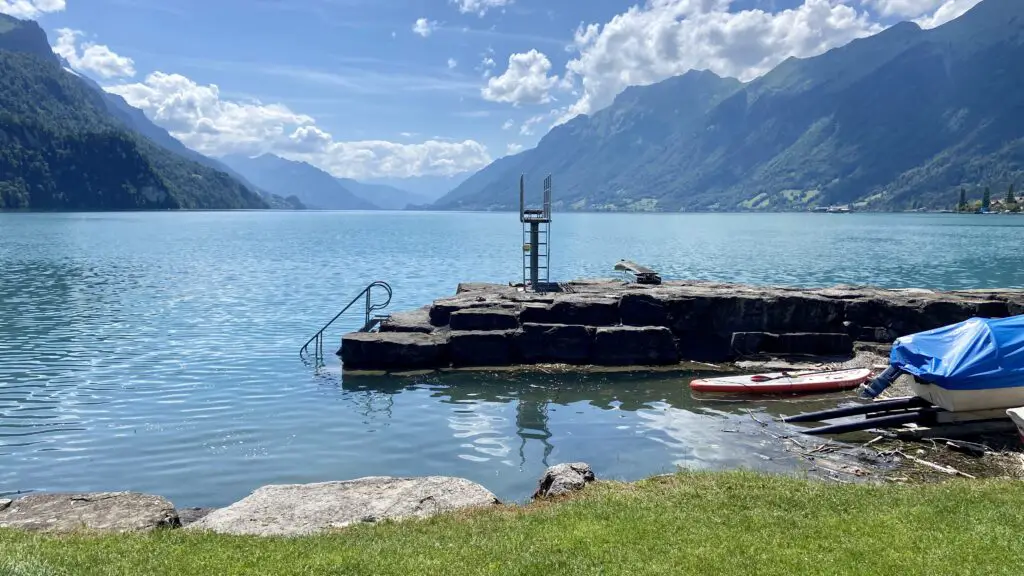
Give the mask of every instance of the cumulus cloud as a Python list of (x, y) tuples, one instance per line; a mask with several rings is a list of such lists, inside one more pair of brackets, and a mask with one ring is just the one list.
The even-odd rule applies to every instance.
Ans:
[(865, 11), (832, 0), (806, 0), (797, 7), (772, 13), (761, 9), (752, 9), (729, 12), (731, 0), (649, 0), (644, 6), (634, 6), (603, 24), (581, 25), (576, 32), (573, 47), (577, 55), (567, 65), (567, 76), (578, 81), (580, 96), (563, 117), (562, 121), (581, 113), (590, 113), (607, 105), (626, 86), (651, 84), (693, 69), (709, 69), (719, 74), (749, 80), (768, 71), (789, 56), (808, 57), (879, 31), (883, 28)]
[(447, 63), (447, 67), (450, 69), (454, 69), (457, 67), (458, 63), (456, 59), (452, 58), (448, 58)]
[(107, 87), (108, 91), (122, 96), (130, 104), (143, 110), (150, 118), (188, 146), (202, 153), (217, 156), (235, 153), (254, 155), (270, 152), (289, 158), (308, 162), (341, 177), (361, 178), (382, 176), (403, 177), (431, 174), (446, 175), (477, 169), (489, 163), (491, 159), (485, 146), (473, 140), (455, 141), (430, 140), (406, 144), (375, 140), (361, 141), (338, 141), (328, 132), (317, 126), (312, 117), (295, 112), (282, 104), (267, 104), (257, 101), (244, 102), (224, 99), (217, 85), (201, 85), (183, 75), (154, 72), (140, 82)]
[(48, 13), (59, 12), (65, 10), (66, 6), (65, 0), (0, 0), (0, 13), (23, 19), (34, 19)]
[(438, 22), (430, 20), (426, 18), (418, 18), (414, 23), (412, 27), (413, 32), (425, 38), (431, 35), (438, 25)]
[(552, 66), (548, 56), (532, 48), (529, 52), (512, 54), (509, 58), (508, 67), (504, 73), (499, 76), (489, 78), (487, 85), (481, 91), (482, 98), (490, 101), (509, 103), (514, 105), (547, 103), (552, 100), (550, 91), (561, 83), (557, 75), (548, 76)]
[(914, 18), (932, 12), (947, 0), (867, 0), (878, 12), (881, 16), (888, 17), (907, 17)]
[(510, 120), (506, 120), (502, 126), (502, 130), (508, 130), (515, 126), (515, 122), (513, 120), (509, 119)]
[(523, 145), (516, 143), (508, 143), (506, 151), (507, 155), (512, 155), (516, 154), (520, 152), (524, 149)]
[(57, 30), (57, 40), (53, 48), (54, 52), (66, 59), (73, 69), (96, 74), (105, 79), (125, 77), (133, 77), (136, 73), (133, 60), (115, 53), (106, 46), (84, 41), (79, 47), (78, 42), (83, 32), (66, 28)]
[(978, 4), (982, 0), (946, 0), (932, 13), (913, 20), (923, 28), (928, 29), (939, 26), (959, 17)]
[(503, 7), (512, 4), (514, 0), (450, 0), (451, 4), (456, 4), (461, 13), (475, 13), (482, 17), (491, 9)]

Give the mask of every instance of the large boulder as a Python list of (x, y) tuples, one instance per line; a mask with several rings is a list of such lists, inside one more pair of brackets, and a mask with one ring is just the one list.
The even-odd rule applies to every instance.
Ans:
[(665, 365), (679, 363), (679, 356), (672, 333), (668, 328), (660, 326), (618, 326), (596, 328), (592, 355), (595, 364), (616, 366), (643, 365)]
[(23, 530), (64, 533), (79, 531), (122, 532), (138, 532), (180, 526), (179, 518), (172, 503), (163, 497), (131, 492), (106, 492), (102, 493), (43, 493), (31, 494), (11, 501), (6, 506), (0, 505), (0, 528), (11, 528)]
[(492, 506), (499, 503), (494, 494), (477, 484), (465, 479), (449, 477), (400, 478), (386, 477), (365, 477), (357, 480), (290, 485), (271, 485), (260, 488), (239, 502), (212, 512), (200, 520), (188, 526), (186, 530), (202, 530), (228, 534), (271, 536), (296, 536), (344, 527), (354, 523), (422, 517), (468, 508)]
[(387, 332), (369, 333), (357, 332), (343, 335), (340, 353), (343, 366), (346, 370), (384, 370), (391, 371), (440, 368), (448, 365), (448, 341), (446, 335), (409, 332)]
[(568, 463), (549, 467), (538, 482), (538, 487), (532, 497), (534, 499), (560, 496), (584, 489), (587, 483), (595, 481), (596, 477), (589, 464), (583, 463)]
[(514, 331), (474, 331), (460, 332), (454, 331), (450, 333), (449, 342), (450, 354), (453, 365), (466, 367), (471, 366), (481, 367), (486, 366), (506, 366), (513, 363), (513, 354), (512, 345)]
[(429, 307), (424, 307), (416, 310), (395, 313), (381, 323), (379, 328), (380, 332), (408, 332), (431, 333), (434, 329), (430, 322), (429, 313)]
[(584, 364), (590, 361), (593, 342), (593, 328), (577, 325), (524, 324), (515, 334), (514, 341), (517, 359), (525, 363), (549, 363)]
[(449, 328), (454, 331), (481, 331), (512, 330), (517, 328), (519, 323), (517, 310), (505, 308), (470, 308), (455, 311), (450, 314), (449, 321)]

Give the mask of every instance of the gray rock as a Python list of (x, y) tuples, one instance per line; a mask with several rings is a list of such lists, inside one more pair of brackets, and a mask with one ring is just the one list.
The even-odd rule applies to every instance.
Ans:
[(441, 367), (448, 364), (448, 338), (442, 335), (407, 332), (365, 333), (358, 332), (344, 335), (339, 353), (345, 370), (373, 370), (377, 369), (398, 370), (409, 370)]
[(775, 334), (763, 332), (739, 332), (732, 335), (732, 353), (741, 356), (749, 356), (761, 354), (832, 356), (853, 354), (853, 342), (846, 333), (793, 333)]
[(528, 364), (537, 363), (585, 364), (590, 361), (593, 344), (593, 329), (585, 326), (572, 325), (524, 324), (514, 337), (514, 344), (518, 360)]
[(0, 499), (0, 511), (2, 511), (8, 507), (13, 501), (10, 499)]
[(215, 510), (215, 508), (206, 508), (195, 507), (191, 508), (176, 509), (182, 527), (184, 527), (194, 523), (200, 520)]
[(568, 325), (601, 326), (613, 326), (620, 323), (618, 298), (611, 297), (568, 295), (556, 299), (552, 304), (542, 307), (529, 307), (521, 312), (519, 320), (523, 323), (557, 324)]
[(429, 314), (429, 307), (423, 307), (423, 308), (411, 311), (395, 313), (381, 323), (379, 328), (380, 332), (408, 332), (431, 333), (434, 328), (430, 323)]
[(537, 489), (533, 495), (534, 499), (559, 496), (584, 489), (587, 483), (594, 482), (596, 478), (589, 464), (583, 463), (558, 464), (547, 469), (539, 481)]
[(632, 326), (669, 326), (668, 309), (663, 301), (658, 299), (654, 294), (638, 292), (623, 295), (620, 300), (619, 311), (623, 325)]
[(260, 488), (241, 501), (213, 512), (185, 529), (206, 530), (220, 533), (274, 536), (290, 536), (308, 534), (347, 526), (354, 523), (422, 517), (468, 508), (493, 506), (498, 503), (497, 497), (481, 486), (466, 479), (446, 477), (402, 478), (382, 477), (368, 477), (355, 480), (298, 485), (273, 485)]
[(34, 531), (65, 533), (82, 530), (109, 532), (136, 532), (181, 525), (172, 503), (162, 497), (131, 492), (108, 492), (104, 493), (46, 493), (30, 494), (12, 501), (8, 506), (0, 511), (0, 527)]
[(450, 314), (449, 326), (452, 331), (488, 331), (513, 330), (519, 327), (518, 313), (514, 310), (499, 308), (471, 308), (456, 311)]
[(679, 363), (679, 356), (672, 333), (668, 328), (659, 326), (619, 326), (596, 328), (593, 352), (593, 360), (595, 364), (615, 366), (669, 365)]
[(511, 364), (513, 360), (512, 342), (514, 331), (476, 331), (462, 332), (452, 331), (449, 338), (449, 345), (452, 364), (458, 367), (475, 366), (479, 367), (488, 366), (506, 366)]

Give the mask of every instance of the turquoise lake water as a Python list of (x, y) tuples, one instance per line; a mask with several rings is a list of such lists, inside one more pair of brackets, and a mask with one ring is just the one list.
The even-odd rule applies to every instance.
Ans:
[[(676, 466), (792, 470), (797, 463), (756, 430), (745, 410), (800, 410), (800, 406), (713, 402), (691, 398), (684, 379), (661, 376), (504, 376), (492, 374), (342, 380), (334, 351), (342, 333), (359, 327), (357, 312), (329, 334), (327, 366), (318, 371), (299, 360), (298, 348), (368, 282), (383, 278), (395, 288), (392, 310), (415, 308), (453, 293), (459, 281), (507, 282), (521, 278), (521, 229), (515, 214), (277, 212), (102, 214), (0, 214), (0, 496), (36, 490), (136, 490), (165, 495), (180, 506), (223, 506), (266, 484), (346, 479), (369, 475), (456, 475), (478, 481), (506, 500), (527, 498), (545, 464), (581, 460), (591, 463), (600, 477), (631, 479), (671, 470)], [(673, 278), (816, 286), (840, 283), (947, 288), (1024, 287), (1024, 218), (1004, 216), (813, 214), (735, 215), (556, 214), (552, 229), (552, 279), (607, 276), (620, 257), (642, 262)]]

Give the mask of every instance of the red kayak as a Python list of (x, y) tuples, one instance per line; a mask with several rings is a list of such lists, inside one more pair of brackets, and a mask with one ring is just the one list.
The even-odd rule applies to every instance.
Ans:
[(847, 390), (855, 388), (866, 381), (871, 375), (871, 369), (851, 369), (835, 371), (801, 371), (731, 376), (693, 380), (690, 384), (692, 391), (731, 393), (784, 393), (807, 392), (825, 392)]

